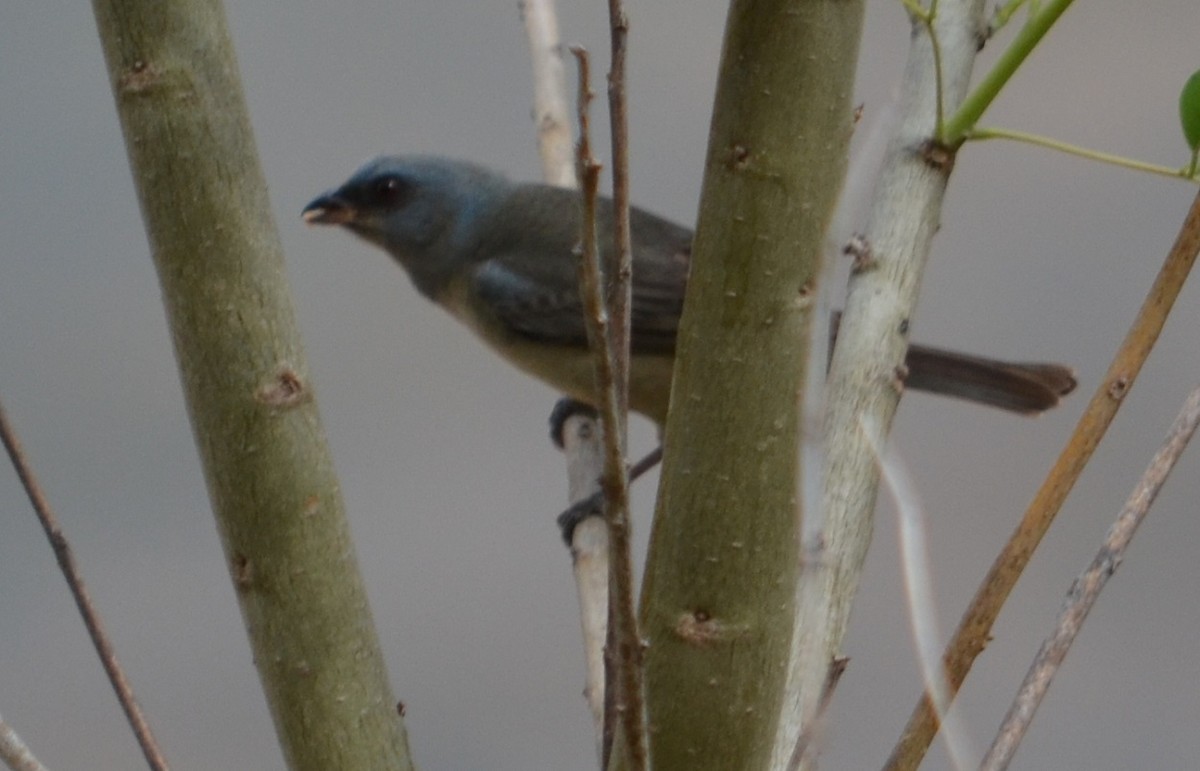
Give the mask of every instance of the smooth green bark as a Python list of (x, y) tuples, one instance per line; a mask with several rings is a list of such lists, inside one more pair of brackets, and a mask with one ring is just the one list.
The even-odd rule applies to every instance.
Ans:
[(800, 391), (804, 381), (812, 284), (843, 175), (852, 123), (851, 96), (864, 3), (852, 0), (735, 0), (730, 8), (709, 143), (706, 174), (667, 427), (664, 466), (643, 595), (643, 633), (647, 640), (647, 684), (653, 766), (657, 769), (762, 769), (769, 765), (788, 669), (798, 564)]
[(94, 0), (94, 9), (154, 261), (157, 267), (189, 411), (223, 545), (263, 685), (287, 761), (293, 769), (411, 769), (403, 726), (392, 698), (344, 515), (340, 492), (322, 430), (284, 276), (282, 252), (271, 215), (221, 3), (212, 0)]

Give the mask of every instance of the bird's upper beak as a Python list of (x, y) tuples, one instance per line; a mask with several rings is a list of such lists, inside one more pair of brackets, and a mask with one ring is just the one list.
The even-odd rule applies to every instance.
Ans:
[(358, 213), (355, 207), (334, 192), (322, 195), (308, 204), (302, 211), (302, 218), (308, 225), (343, 225), (354, 221)]

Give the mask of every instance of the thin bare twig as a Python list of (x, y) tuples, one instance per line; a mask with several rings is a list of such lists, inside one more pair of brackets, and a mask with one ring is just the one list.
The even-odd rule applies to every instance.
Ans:
[(630, 356), (632, 248), (631, 240), (630, 211), (628, 112), (626, 93), (626, 43), (629, 25), (621, 0), (608, 0), (611, 35), (611, 65), (608, 77), (608, 91), (613, 169), (613, 249), (609, 257), (607, 269), (612, 346), (617, 394), (618, 418), (620, 422), (619, 436), (623, 455), (626, 450)]
[(1120, 565), (1129, 543), (1200, 423), (1200, 386), (1192, 391), (1172, 426), (1163, 445), (1155, 455), (1109, 531), (1107, 537), (1089, 566), (1072, 584), (1054, 630), (1041, 647), (993, 743), (980, 766), (980, 771), (999, 771), (1008, 767), (1054, 677), (1104, 586)]
[[(634, 771), (646, 769), (647, 757), (642, 670), (643, 650), (638, 632), (633, 585), (629, 514), (629, 484), (619, 429), (621, 421), (614, 353), (598, 252), (596, 213), (600, 167), (591, 153), (589, 134), (588, 109), (591, 97), (587, 52), (580, 48), (571, 48), (579, 63), (579, 176), (583, 193), (583, 219), (581, 239), (580, 282), (590, 345), (595, 355), (596, 380), (604, 438), (605, 469), (602, 481), (610, 546), (610, 598), (606, 684), (606, 735), (619, 718), (629, 766)], [(606, 746), (605, 765), (612, 748)]]
[(0, 758), (11, 771), (47, 771), (46, 767), (40, 762), (16, 732), (0, 717)]
[[(993, 625), (1011, 591), (1111, 423), (1157, 339), (1200, 250), (1200, 195), (1196, 196), (1174, 244), (1106, 374), (1086, 408), (1068, 442), (1027, 509), (1022, 520), (994, 562), (958, 626), (943, 656), (951, 699), (959, 689), (975, 659), (987, 645)], [(885, 767), (885, 771), (907, 771), (916, 768), (937, 731), (938, 722), (932, 701), (923, 693)]]
[(105, 630), (84, 582), (71, 548), (30, 466), (4, 408), (0, 404), (0, 437), (19, 479), (44, 530), (104, 669), (149, 766), (156, 771), (165, 771), (169, 767), (134, 696), (131, 685), (117, 660), (112, 643)]
[[(605, 413), (603, 424), (607, 451), (605, 492), (622, 495), (622, 502), (608, 509), (610, 556), (609, 646), (616, 651), (616, 678), (619, 682), (622, 720), (630, 768), (636, 770), (648, 767), (648, 755), (644, 698), (642, 641), (639, 633), (633, 571), (631, 525), (629, 517), (629, 480), (626, 469), (630, 364), (632, 265), (628, 144), (628, 108), (626, 96), (626, 45), (628, 22), (621, 0), (608, 0), (611, 48), (611, 61), (607, 84), (610, 120), (613, 194), (612, 227), (612, 247), (605, 269), (609, 323), (607, 356), (611, 359), (613, 410)], [(620, 464), (620, 490), (618, 486), (616, 464)]]

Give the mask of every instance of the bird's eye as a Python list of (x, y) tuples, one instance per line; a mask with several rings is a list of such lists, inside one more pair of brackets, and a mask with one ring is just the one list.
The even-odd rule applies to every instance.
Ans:
[(405, 180), (397, 176), (387, 176), (381, 178), (374, 183), (374, 194), (380, 204), (389, 207), (397, 207), (403, 205), (409, 196), (410, 187)]

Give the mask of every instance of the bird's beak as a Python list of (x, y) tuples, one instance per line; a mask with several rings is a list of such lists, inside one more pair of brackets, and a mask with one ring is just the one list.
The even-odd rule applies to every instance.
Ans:
[(317, 198), (307, 205), (302, 212), (302, 218), (308, 225), (344, 225), (355, 220), (358, 213), (353, 206), (335, 193), (328, 193)]

